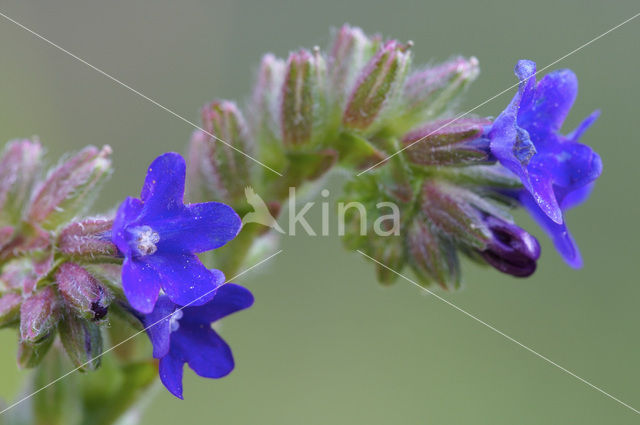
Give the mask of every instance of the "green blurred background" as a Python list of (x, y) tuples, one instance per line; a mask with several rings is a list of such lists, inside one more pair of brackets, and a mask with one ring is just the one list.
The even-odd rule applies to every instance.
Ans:
[[(222, 333), (234, 349), (238, 368), (224, 380), (210, 381), (186, 372), (185, 402), (160, 391), (143, 418), (143, 424), (561, 424), (628, 424), (640, 421), (635, 413), (404, 281), (386, 289), (375, 284), (373, 267), (358, 254), (344, 251), (338, 238), (297, 236), (283, 241), (284, 252), (267, 265), (237, 280), (255, 293), (255, 308), (224, 321)], [(189, 119), (197, 121), (199, 106), (215, 97), (245, 99), (261, 53), (271, 51), (282, 56), (300, 46), (327, 45), (330, 27), (346, 22), (404, 40), (414, 40), (415, 63), (446, 59), (453, 54), (476, 55), (483, 73), (470, 90), (462, 107), (472, 107), (516, 82), (511, 69), (519, 58), (530, 58), (544, 66), (639, 11), (637, 0), (608, 3), (598, 1), (474, 2), (393, 0), (384, 2), (332, 0), (311, 1), (89, 0), (2, 0), (0, 10)], [(602, 117), (583, 139), (601, 154), (606, 168), (588, 204), (569, 213), (570, 226), (582, 249), (586, 267), (577, 271), (566, 267), (547, 240), (523, 214), (523, 223), (540, 236), (543, 247), (539, 270), (531, 279), (519, 280), (466, 264), (464, 290), (442, 296), (638, 409), (640, 370), (638, 255), (638, 161), (640, 150), (637, 134), (640, 17), (555, 66), (571, 68), (578, 74), (582, 90), (565, 128), (570, 129), (595, 108), (602, 108)], [(113, 146), (116, 172), (99, 201), (98, 210), (111, 207), (140, 188), (146, 166), (156, 155), (168, 150), (183, 151), (192, 128), (0, 17), (0, 141), (39, 134), (53, 161), (63, 152), (89, 144)], [(0, 332), (0, 398), (15, 398), (22, 376), (15, 367), (15, 332)], [(511, 92), (482, 107), (477, 113), (496, 116), (510, 99)], [(337, 188), (340, 176), (329, 182)], [(312, 224), (320, 226), (317, 213)]]

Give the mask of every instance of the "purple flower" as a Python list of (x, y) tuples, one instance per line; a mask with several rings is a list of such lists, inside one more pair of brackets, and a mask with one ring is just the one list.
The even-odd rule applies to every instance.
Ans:
[(533, 201), (551, 220), (559, 225), (563, 224), (562, 204), (563, 198), (593, 182), (601, 174), (602, 166), (600, 156), (589, 147), (577, 142), (581, 135), (598, 117), (598, 111), (591, 114), (572, 132), (565, 136), (558, 133), (576, 98), (578, 88), (576, 75), (571, 70), (558, 70), (547, 75), (539, 82), (535, 81), (536, 65), (533, 61), (520, 60), (514, 69), (520, 81), (518, 92), (507, 107), (496, 120), (489, 131), (491, 151), (500, 163), (519, 177), (527, 191), (531, 194)]
[(150, 313), (153, 309), (161, 288), (171, 301), (179, 305), (202, 305), (212, 298), (216, 288), (224, 282), (224, 274), (217, 270), (208, 270), (195, 254), (220, 247), (236, 236), (241, 226), (241, 220), (230, 206), (214, 202), (187, 205), (183, 204), (185, 169), (184, 159), (178, 153), (166, 153), (155, 159), (148, 170), (140, 199), (128, 197), (119, 207), (113, 224), (112, 240), (125, 257), (122, 270), (122, 281), (124, 292), (131, 306), (142, 313)]
[(211, 323), (240, 310), (250, 307), (253, 303), (253, 296), (249, 290), (234, 284), (225, 284), (216, 291), (214, 298), (203, 306), (180, 308), (164, 295), (159, 298), (152, 313), (146, 315), (141, 318), (153, 345), (153, 357), (160, 359), (159, 370), (161, 381), (172, 394), (181, 399), (183, 390), (182, 385), (183, 367), (186, 362), (199, 376), (207, 378), (220, 378), (229, 374), (234, 369), (234, 361), (229, 345), (211, 328)]

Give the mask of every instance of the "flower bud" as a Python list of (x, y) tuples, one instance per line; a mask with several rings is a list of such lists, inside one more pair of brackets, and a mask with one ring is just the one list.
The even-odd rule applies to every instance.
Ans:
[(263, 56), (257, 77), (257, 80), (253, 92), (250, 110), (250, 117), (252, 125), (256, 132), (253, 136), (262, 140), (279, 139), (280, 130), (278, 116), (280, 94), (285, 72), (285, 62), (269, 53)]
[(56, 335), (54, 331), (42, 337), (39, 341), (34, 343), (26, 341), (18, 341), (17, 362), (19, 367), (23, 369), (36, 367), (40, 364), (51, 347)]
[(433, 224), (422, 214), (416, 214), (408, 228), (406, 242), (409, 261), (421, 284), (428, 286), (433, 280), (445, 289), (451, 289), (458, 288), (460, 284), (460, 269), (458, 257), (454, 246), (448, 239), (444, 238), (437, 233)]
[(324, 59), (317, 50), (313, 54), (305, 49), (291, 54), (288, 60), (281, 94), (280, 115), (280, 120), (282, 131), (282, 139), (285, 146), (291, 148), (307, 144), (311, 141), (325, 111), (326, 101), (325, 85), (326, 65)]
[(57, 245), (60, 252), (66, 255), (76, 257), (87, 257), (92, 258), (102, 256), (117, 256), (117, 249), (111, 241), (111, 230), (113, 223), (113, 219), (94, 218), (90, 218), (80, 221), (71, 223), (60, 232)]
[(38, 343), (53, 333), (60, 317), (60, 307), (58, 297), (54, 289), (50, 286), (42, 289), (24, 300), (21, 306), (20, 313), (20, 333), (21, 341), (32, 344)]
[(401, 90), (404, 77), (410, 61), (409, 44), (403, 45), (393, 39), (385, 43), (360, 73), (348, 100), (342, 119), (344, 126), (350, 129), (365, 130), (372, 126), (375, 121), (380, 119), (383, 109), (394, 106), (396, 97)]
[(108, 311), (108, 307), (113, 298), (109, 290), (105, 287), (93, 276), (84, 268), (74, 263), (69, 262), (61, 264), (55, 276), (56, 281), (60, 294), (68, 306), (72, 309), (80, 316), (88, 320), (99, 320), (104, 318)]
[(28, 202), (33, 184), (40, 174), (43, 149), (38, 141), (25, 139), (9, 142), (0, 158), (0, 223), (19, 223), (26, 203)]
[(94, 323), (74, 316), (70, 314), (66, 314), (59, 325), (59, 329), (60, 339), (72, 363), (82, 371), (95, 370), (100, 366), (100, 355), (102, 351), (103, 344), (102, 337), (99, 326)]
[(492, 235), (483, 220), (483, 214), (476, 204), (483, 201), (470, 191), (445, 183), (431, 180), (425, 182), (422, 187), (422, 198), (421, 209), (428, 219), (446, 236), (476, 249), (484, 250)]
[(420, 165), (433, 166), (449, 166), (468, 165), (488, 162), (491, 155), (489, 146), (490, 142), (488, 138), (483, 137), (484, 128), (491, 121), (475, 118), (460, 119), (448, 125), (449, 121), (436, 121), (409, 132), (401, 141), (405, 148), (404, 152), (409, 162)]
[(345, 100), (359, 72), (364, 64), (370, 59), (374, 52), (376, 45), (360, 28), (350, 26), (346, 23), (336, 33), (329, 54), (328, 64), (330, 88), (335, 101), (342, 107)]
[(500, 271), (518, 277), (527, 277), (534, 273), (536, 269), (537, 261), (540, 255), (540, 247), (538, 241), (531, 235), (521, 228), (500, 218), (493, 216), (486, 216), (485, 223), (492, 233), (492, 237), (489, 241), (485, 250), (481, 251), (481, 254), (486, 261), (495, 268)]
[(404, 87), (404, 100), (407, 113), (414, 115), (418, 121), (439, 115), (451, 107), (453, 102), (479, 74), (478, 60), (474, 57), (469, 58), (457, 57), (438, 65), (415, 71), (408, 77)]
[(15, 323), (19, 320), (20, 314), (20, 308), (22, 301), (22, 295), (15, 293), (4, 293), (0, 298), (0, 328)]
[(55, 168), (37, 190), (28, 211), (27, 220), (33, 223), (40, 223), (42, 227), (48, 230), (55, 229), (62, 223), (85, 211), (90, 205), (97, 193), (98, 185), (104, 181), (109, 175), (111, 170), (111, 162), (110, 158), (111, 150), (110, 146), (105, 146), (100, 150), (90, 145)]
[(11, 242), (13, 234), (14, 234), (14, 228), (10, 226), (3, 226), (5, 227), (0, 227), (0, 251), (7, 245)]
[(226, 101), (215, 101), (202, 108), (202, 117), (204, 129), (239, 150), (236, 150), (212, 137), (196, 133), (191, 142), (189, 161), (189, 166), (196, 169), (189, 174), (200, 172), (198, 179), (189, 183), (203, 184), (208, 197), (202, 201), (223, 201), (230, 202), (244, 199), (243, 192), (245, 187), (250, 184), (250, 174), (254, 163), (242, 152), (251, 154), (253, 147), (244, 118), (234, 102)]

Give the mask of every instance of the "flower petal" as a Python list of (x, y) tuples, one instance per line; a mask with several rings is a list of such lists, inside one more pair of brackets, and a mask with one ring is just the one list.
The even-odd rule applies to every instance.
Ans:
[(164, 386), (175, 396), (180, 399), (183, 399), (183, 388), (182, 384), (183, 374), (183, 369), (184, 361), (179, 357), (173, 356), (173, 349), (169, 354), (165, 356), (160, 360), (159, 371), (160, 378)]
[(121, 204), (117, 210), (112, 228), (112, 241), (125, 256), (130, 256), (131, 248), (128, 243), (126, 237), (126, 229), (129, 225), (137, 220), (143, 208), (143, 205), (141, 201), (135, 198), (127, 197)]
[(549, 73), (538, 82), (531, 103), (523, 104), (518, 119), (519, 124), (528, 130), (537, 146), (539, 137), (540, 142), (544, 142), (546, 134), (560, 130), (577, 96), (578, 88), (577, 76), (570, 70), (564, 69)]
[(152, 312), (160, 291), (160, 284), (161, 280), (160, 275), (151, 264), (145, 261), (135, 260), (128, 258), (124, 261), (122, 268), (122, 284), (125, 295), (129, 303), (133, 308), (142, 313), (147, 314)]
[(183, 310), (184, 316), (181, 322), (186, 322), (195, 324), (200, 323), (212, 323), (224, 317), (241, 310), (249, 308), (253, 304), (254, 300), (253, 296), (250, 291), (241, 286), (230, 283), (223, 285), (217, 290), (214, 299), (205, 305), (197, 307), (188, 307)]
[(204, 328), (200, 325), (193, 327), (183, 325), (172, 336), (172, 352), (179, 352), (182, 357), (196, 373), (200, 376), (208, 378), (220, 378), (229, 374), (234, 369), (234, 362), (231, 350), (227, 343), (214, 331), (210, 328)]
[(156, 303), (154, 310), (149, 314), (145, 315), (142, 321), (153, 347), (153, 357), (157, 359), (161, 359), (169, 353), (170, 345), (171, 325), (170, 321), (173, 313), (176, 309), (176, 305), (169, 300), (167, 296), (160, 296)]
[(181, 254), (162, 254), (158, 253), (148, 256), (146, 260), (152, 265), (157, 274), (159, 283), (164, 291), (171, 301), (181, 306), (198, 306), (206, 303), (214, 297), (216, 288), (224, 283), (224, 274), (218, 270), (209, 270), (204, 266), (196, 255), (187, 253)]
[(559, 224), (550, 219), (539, 207), (531, 195), (527, 192), (521, 191), (519, 199), (523, 205), (529, 212), (536, 221), (549, 236), (552, 240), (557, 250), (569, 265), (574, 268), (580, 268), (582, 265), (582, 259), (578, 248), (565, 223)]
[(176, 253), (185, 252), (197, 253), (219, 248), (235, 237), (241, 228), (241, 219), (233, 209), (225, 204), (214, 202), (192, 204), (184, 208), (181, 212), (169, 217), (164, 217), (149, 221), (149, 225), (160, 234), (158, 249), (163, 252), (172, 252)]
[(183, 206), (183, 199), (186, 170), (186, 165), (182, 156), (176, 153), (170, 152), (162, 155), (156, 158), (149, 167), (141, 194), (141, 199), (144, 204), (145, 216), (152, 217), (156, 215), (160, 212), (171, 211), (179, 209)]

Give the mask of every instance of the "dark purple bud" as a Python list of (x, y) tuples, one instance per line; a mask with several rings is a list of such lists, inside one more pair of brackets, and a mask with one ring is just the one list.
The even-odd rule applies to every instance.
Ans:
[(343, 116), (343, 123), (345, 127), (358, 130), (366, 130), (380, 117), (384, 108), (394, 106), (396, 96), (401, 92), (401, 87), (410, 61), (409, 44), (404, 45), (393, 40), (385, 43), (371, 60), (367, 64), (361, 72), (349, 97)]
[(12, 141), (7, 144), (0, 158), (0, 223), (19, 223), (24, 207), (30, 196), (33, 184), (41, 172), (41, 161), (43, 150), (39, 142), (26, 139)]
[(280, 130), (279, 131), (280, 124), (278, 119), (280, 106), (279, 103), (282, 84), (284, 80), (285, 70), (285, 61), (269, 53), (263, 56), (253, 92), (249, 115), (255, 132), (256, 137), (266, 134), (271, 138), (279, 138)]
[(54, 288), (49, 286), (35, 293), (23, 301), (20, 312), (20, 333), (21, 341), (32, 344), (37, 343), (53, 333), (60, 317), (60, 305), (58, 297)]
[(84, 268), (74, 263), (69, 262), (61, 264), (55, 276), (58, 289), (66, 304), (80, 316), (90, 320), (100, 320), (104, 318), (108, 311), (108, 307), (113, 298), (109, 290)]
[(449, 108), (452, 103), (479, 74), (478, 60), (474, 57), (469, 58), (457, 57), (438, 65), (425, 68), (414, 72), (408, 77), (404, 87), (404, 101), (409, 114), (416, 115), (418, 119), (422, 120), (439, 115)]
[(282, 139), (285, 146), (290, 147), (300, 146), (309, 143), (314, 135), (314, 130), (319, 123), (322, 111), (326, 102), (325, 85), (326, 65), (324, 59), (317, 50), (312, 53), (306, 50), (301, 50), (291, 54), (288, 60), (281, 94), (280, 113), (280, 120), (282, 132)]
[(60, 252), (69, 256), (78, 257), (87, 257), (92, 258), (102, 256), (117, 256), (117, 249), (111, 241), (111, 230), (113, 223), (113, 219), (93, 218), (89, 218), (78, 222), (74, 222), (65, 227), (60, 233), (57, 246)]
[(4, 293), (0, 298), (0, 327), (2, 327), (15, 323), (19, 320), (20, 314), (20, 308), (22, 301), (22, 295), (15, 293)]
[(485, 223), (492, 233), (493, 237), (489, 241), (485, 250), (480, 252), (486, 261), (499, 271), (518, 277), (528, 277), (534, 273), (536, 269), (537, 261), (540, 255), (540, 247), (538, 241), (531, 235), (521, 228), (500, 218), (493, 216), (486, 216)]
[(448, 124), (450, 120), (432, 122), (410, 132), (404, 136), (402, 143), (405, 148), (404, 152), (409, 161), (415, 164), (431, 166), (447, 166), (468, 165), (488, 162), (491, 156), (488, 138), (483, 137), (484, 127), (492, 122), (488, 120), (476, 118), (466, 118)]
[[(195, 178), (188, 183), (198, 188), (206, 199), (195, 199), (201, 201), (222, 201), (231, 202), (244, 199), (243, 192), (245, 187), (250, 184), (250, 174), (254, 164), (243, 152), (251, 155), (254, 147), (244, 118), (235, 103), (223, 100), (211, 102), (202, 109), (202, 118), (204, 129), (209, 133), (226, 142), (226, 144), (214, 138), (200, 132), (194, 133), (191, 143), (189, 157), (189, 176)], [(198, 190), (194, 188), (191, 192)]]
[(329, 54), (328, 64), (330, 88), (335, 99), (341, 107), (351, 89), (358, 74), (362, 67), (372, 57), (376, 45), (360, 28), (350, 26), (346, 23), (337, 31), (331, 48)]
[(406, 240), (409, 261), (421, 284), (427, 286), (434, 281), (445, 289), (454, 289), (460, 286), (460, 270), (458, 258), (455, 248), (451, 242), (439, 235), (434, 226), (424, 215), (417, 214), (408, 228)]
[(61, 341), (72, 363), (82, 371), (95, 370), (100, 366), (100, 355), (102, 352), (103, 343), (100, 329), (97, 324), (74, 316), (70, 314), (66, 314), (60, 323), (58, 328)]

